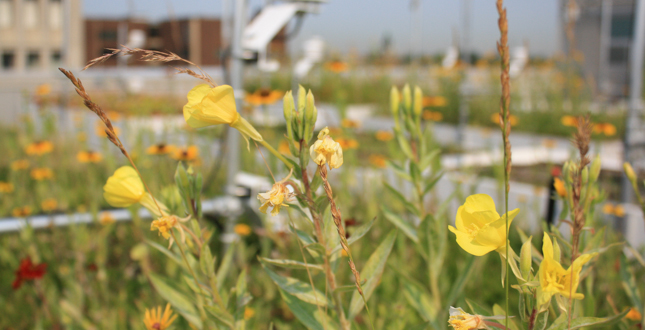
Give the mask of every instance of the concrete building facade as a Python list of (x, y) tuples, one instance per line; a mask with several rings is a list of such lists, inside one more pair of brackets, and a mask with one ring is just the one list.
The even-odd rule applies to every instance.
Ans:
[(22, 72), (52, 69), (62, 65), (71, 68), (81, 67), (84, 63), (83, 40), (83, 21), (81, 0), (0, 0), (0, 71)]

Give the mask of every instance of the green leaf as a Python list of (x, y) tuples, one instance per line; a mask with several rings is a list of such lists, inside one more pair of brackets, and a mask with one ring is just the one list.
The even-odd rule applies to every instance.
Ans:
[(466, 297), (466, 302), (470, 308), (471, 312), (474, 314), (488, 316), (492, 316), (492, 314), (490, 310), (467, 298)]
[(215, 261), (211, 253), (210, 248), (208, 244), (204, 243), (201, 250), (200, 259), (200, 267), (203, 273), (209, 277), (215, 276), (215, 272), (214, 265)]
[(440, 154), (441, 149), (435, 149), (423, 156), (419, 163), (419, 165), (420, 169), (424, 170), (431, 165), (432, 162), (435, 157)]
[(400, 229), (407, 236), (416, 243), (418, 243), (419, 239), (417, 235), (416, 229), (410, 224), (402, 218), (392, 212), (384, 206), (382, 206), (381, 209), (387, 219)]
[(245, 319), (244, 317), (245, 307), (252, 298), (247, 292), (246, 280), (246, 271), (244, 268), (240, 274), (239, 274), (236, 285), (236, 297), (235, 326), (235, 330), (245, 330)]
[(261, 261), (263, 267), (271, 279), (283, 290), (303, 301), (310, 304), (321, 306), (329, 305), (329, 301), (325, 295), (319, 291), (312, 288), (310, 284), (302, 282), (294, 278), (282, 276), (274, 272)]
[[(506, 314), (503, 308), (497, 304), (496, 303), (493, 307), (493, 314), (496, 316), (506, 316)], [(509, 321), (508, 328), (512, 330), (518, 330), (518, 327), (514, 320), (509, 318)], [(500, 320), (501, 322), (499, 323), (503, 323), (505, 322), (504, 320)]]
[(317, 243), (313, 237), (307, 233), (292, 226), (290, 226), (292, 231), (295, 232), (298, 238), (303, 244), (305, 248), (307, 248), (311, 255), (315, 258), (322, 256), (325, 252), (325, 248), (321, 244)]
[(452, 283), (454, 283), (449, 293), (446, 301), (449, 306), (454, 304), (461, 293), (466, 284), (468, 279), (472, 274), (475, 268), (474, 265), (477, 257), (469, 255), (467, 258), (469, 258), (466, 265), (462, 270), (458, 272), (459, 274), (458, 278)]
[(419, 215), (419, 211), (417, 207), (415, 206), (405, 198), (405, 196), (398, 191), (387, 183), (387, 182), (383, 181), (383, 184), (385, 188), (393, 194), (395, 198), (404, 205), (408, 210), (416, 215)]
[(147, 244), (161, 252), (179, 265), (183, 267), (185, 267), (185, 265), (183, 261), (180, 256), (177, 255), (163, 246), (153, 241), (146, 239), (144, 240)]
[[(371, 228), (375, 222), (376, 221), (376, 217), (369, 222), (369, 223), (362, 225), (352, 232), (352, 235), (347, 240), (348, 245), (350, 245), (354, 243), (367, 234), (367, 233)], [(336, 253), (342, 249), (343, 248), (339, 245), (338, 245), (329, 253), (332, 254)]]
[(338, 325), (335, 325), (327, 316), (324, 312), (323, 308), (312, 304), (307, 303), (290, 294), (282, 289), (278, 289), (281, 295), (283, 300), (299, 321), (309, 329), (312, 330), (339, 329)]
[(405, 281), (403, 284), (404, 291), (403, 292), (404, 296), (408, 302), (419, 314), (424, 320), (429, 321), (433, 320), (436, 316), (437, 312), (436, 308), (433, 305), (431, 299), (429, 295), (424, 288), (410, 281)]
[[(362, 288), (366, 300), (368, 300), (378, 284), (384, 269), (387, 259), (392, 249), (396, 236), (396, 231), (392, 230), (369, 258), (360, 273), (361, 279), (365, 279), (366, 281)], [(349, 319), (353, 319), (360, 311), (364, 306), (364, 302), (358, 291), (354, 291), (350, 302)]]
[(220, 321), (226, 325), (230, 328), (234, 328), (234, 318), (228, 311), (224, 310), (223, 310), (217, 305), (207, 305), (203, 307), (206, 309), (207, 313), (208, 312)]
[(426, 194), (434, 187), (443, 176), (443, 173), (439, 173), (425, 186), (423, 193)]
[(262, 262), (281, 267), (285, 268), (294, 269), (308, 269), (306, 268), (321, 270), (322, 272), (323, 268), (322, 265), (300, 262), (300, 261), (285, 259), (278, 259), (260, 258)]
[(420, 170), (418, 166), (415, 162), (410, 162), (409, 165), (409, 169), (411, 177), (413, 181), (412, 181), (415, 185), (421, 183), (423, 178), (422, 177)]
[(627, 309), (619, 314), (609, 317), (602, 318), (594, 317), (573, 317), (569, 328), (569, 324), (567, 314), (563, 313), (556, 320), (547, 330), (572, 330), (581, 328), (585, 327), (608, 326), (613, 324), (621, 320), (629, 311), (629, 309)]
[(535, 321), (534, 330), (544, 330), (548, 324), (549, 313), (547, 312), (542, 312), (544, 313), (539, 313), (536, 317)]
[(229, 271), (232, 264), (234, 252), (236, 248), (235, 244), (231, 244), (228, 248), (222, 261), (218, 268), (216, 277), (217, 279), (218, 290), (221, 288), (227, 276)]
[(411, 182), (413, 180), (412, 179), (408, 173), (404, 168), (389, 160), (385, 161), (388, 165), (388, 167), (392, 168), (397, 175), (406, 180)]
[(316, 198), (314, 203), (315, 205), (316, 210), (324, 210), (328, 207), (330, 202), (329, 201), (328, 197), (325, 195), (321, 195)]
[(312, 180), (311, 181), (310, 185), (310, 189), (313, 193), (314, 192), (319, 188), (322, 183), (322, 179), (319, 173), (319, 168), (317, 167)]
[(409, 159), (414, 159), (414, 156), (411, 148), (409, 142), (408, 142), (403, 134), (399, 132), (396, 132), (396, 134), (397, 140), (401, 149)]
[(184, 294), (178, 291), (171, 286), (161, 277), (155, 274), (149, 274), (149, 278), (157, 292), (161, 295), (162, 298), (170, 303), (185, 319), (199, 328), (202, 328), (202, 322), (196, 311), (196, 307), (192, 304), (191, 299), (187, 298)]

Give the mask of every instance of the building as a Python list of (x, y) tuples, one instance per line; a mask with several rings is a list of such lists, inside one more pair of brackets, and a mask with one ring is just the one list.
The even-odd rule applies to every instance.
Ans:
[(16, 72), (31, 71), (52, 69), (62, 65), (73, 68), (82, 66), (84, 62), (82, 16), (81, 0), (0, 0), (0, 70)]
[(629, 56), (632, 43), (635, 2), (634, 0), (576, 0), (577, 6), (573, 11), (568, 10), (569, 0), (560, 0), (563, 29), (563, 50), (568, 51), (570, 47), (566, 35), (568, 17), (572, 17), (575, 22), (574, 27), (574, 47), (583, 54), (581, 60), (584, 73), (593, 77), (598, 91), (603, 95), (614, 98), (621, 98), (628, 95), (629, 87)]
[[(107, 53), (109, 48), (119, 48), (119, 44), (146, 49), (172, 52), (201, 66), (217, 66), (221, 64), (221, 57), (224, 51), (221, 36), (221, 20), (212, 18), (189, 18), (184, 19), (164, 21), (156, 24), (149, 23), (144, 20), (130, 19), (113, 20), (97, 19), (86, 19), (85, 26), (86, 61)], [(286, 41), (286, 35), (283, 29), (270, 43), (268, 49), (270, 56), (281, 59), (285, 57), (287, 52)], [(131, 60), (127, 60), (127, 65), (160, 65), (157, 63), (145, 63)], [(101, 64), (103, 66), (117, 66), (117, 60), (113, 58)]]

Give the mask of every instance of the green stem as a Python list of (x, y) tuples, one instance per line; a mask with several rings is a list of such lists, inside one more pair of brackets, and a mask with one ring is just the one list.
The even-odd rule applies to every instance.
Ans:
[(264, 140), (260, 140), (262, 141), (256, 141), (261, 144), (269, 151), (286, 165), (289, 169), (293, 169), (293, 164), (288, 161), (285, 157), (276, 150), (269, 144)]
[[(174, 231), (171, 231), (171, 234), (179, 249), (181, 253), (183, 259), (192, 276), (196, 286), (198, 287), (202, 296), (206, 296), (200, 284), (198, 283), (196, 275), (189, 263), (186, 256), (184, 251), (180, 243), (176, 238)], [(205, 313), (203, 309), (203, 304), (198, 304), (201, 314), (202, 318), (202, 322), (205, 318)], [(199, 300), (201, 301), (201, 296)]]

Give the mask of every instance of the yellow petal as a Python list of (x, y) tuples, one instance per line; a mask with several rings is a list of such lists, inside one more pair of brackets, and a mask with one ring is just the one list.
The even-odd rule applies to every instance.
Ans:
[(467, 198), (464, 204), (465, 208), (468, 213), (472, 213), (482, 211), (491, 211), (496, 212), (495, 204), (493, 198), (486, 194), (476, 194), (468, 197)]
[(143, 198), (145, 192), (143, 184), (136, 171), (131, 166), (123, 166), (116, 171), (107, 181), (106, 185), (103, 187), (104, 191), (104, 197), (109, 204), (115, 207), (126, 207), (138, 202)]
[(454, 233), (455, 233), (457, 240), (456, 240), (462, 249), (471, 254), (477, 256), (481, 256), (486, 254), (496, 249), (496, 247), (484, 246), (472, 240), (470, 236), (466, 233), (459, 231), (453, 227), (449, 225), (449, 230)]
[(236, 110), (235, 100), (232, 87), (227, 85), (223, 85), (212, 89), (207, 85), (203, 84), (195, 87), (188, 94), (188, 102), (183, 109), (185, 119), (188, 125), (194, 128), (198, 128), (212, 125), (223, 124), (231, 124), (240, 117)]
[(543, 251), (543, 255), (545, 259), (553, 259), (553, 253), (554, 255), (553, 249), (553, 245), (548, 233), (545, 233), (543, 239), (543, 248), (542, 246)]
[[(506, 243), (506, 221), (505, 217), (501, 217), (495, 221), (490, 223), (486, 226), (479, 230), (475, 240), (482, 245), (495, 246), (497, 250), (497, 248), (505, 247)], [(515, 216), (519, 213), (519, 209), (516, 209), (509, 212), (509, 220), (508, 224), (509, 228)]]

